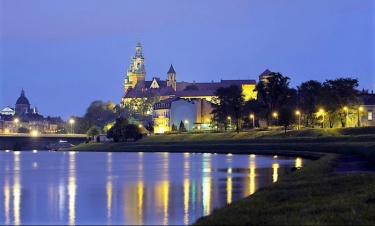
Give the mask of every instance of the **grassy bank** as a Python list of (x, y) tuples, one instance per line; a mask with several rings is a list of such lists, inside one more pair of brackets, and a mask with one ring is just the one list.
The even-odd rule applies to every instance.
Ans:
[(279, 225), (302, 224), (306, 225), (319, 224), (339, 224), (352, 225), (375, 224), (375, 194), (375, 173), (353, 173), (336, 174), (332, 172), (340, 159), (340, 154), (358, 154), (375, 163), (375, 127), (365, 127), (363, 128), (331, 129), (309, 129), (294, 131), (288, 131), (286, 135), (281, 131), (255, 131), (238, 133), (188, 134), (154, 135), (137, 142), (115, 143), (100, 143), (80, 144), (71, 150), (84, 151), (141, 151), (198, 152), (271, 154), (306, 155), (320, 158), (304, 167), (278, 180), (278, 182), (266, 187), (262, 188), (252, 195), (243, 199), (234, 202), (220, 209), (216, 209), (208, 216), (200, 218), (195, 224), (200, 225), (239, 225), (254, 224)]
[(309, 129), (288, 131), (285, 135), (283, 131), (258, 131), (242, 132), (238, 134), (233, 132), (227, 133), (185, 134), (153, 135), (148, 137), (137, 142), (111, 143), (98, 143), (80, 144), (70, 150), (81, 151), (145, 151), (190, 152), (205, 152), (226, 153), (228, 152), (241, 154), (242, 153), (267, 154), (291, 152), (296, 152), (302, 154), (311, 152), (332, 153), (336, 153), (340, 154), (347, 153), (353, 153), (362, 155), (368, 158), (375, 159), (375, 142), (375, 127), (361, 127), (363, 128), (318, 129)]

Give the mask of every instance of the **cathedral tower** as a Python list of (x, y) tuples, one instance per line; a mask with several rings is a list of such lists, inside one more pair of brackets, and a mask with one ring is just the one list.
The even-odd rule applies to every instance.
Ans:
[(15, 111), (16, 115), (26, 114), (30, 112), (30, 105), (29, 100), (26, 98), (25, 93), (25, 92), (22, 88), (21, 93), (20, 97), (17, 100), (15, 106)]
[(167, 87), (172, 86), (172, 87), (176, 92), (176, 73), (174, 69), (172, 63), (169, 70), (167, 73)]
[(127, 72), (127, 76), (124, 81), (124, 84), (125, 94), (129, 88), (144, 88), (145, 86), (145, 78), (146, 74), (144, 62), (144, 56), (143, 56), (141, 43), (138, 41), (136, 48), (135, 54), (131, 57), (129, 68)]

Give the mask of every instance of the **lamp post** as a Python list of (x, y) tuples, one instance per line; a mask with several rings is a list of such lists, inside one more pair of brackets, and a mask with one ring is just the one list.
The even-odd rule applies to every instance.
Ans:
[(229, 123), (229, 127), (231, 127), (231, 118), (232, 117), (228, 116)]
[(323, 117), (322, 128), (324, 128), (324, 111), (325, 110), (321, 109), (318, 111), (321, 113)]
[(18, 125), (19, 119), (17, 118), (15, 118), (14, 121), (16, 125), (16, 132), (18, 136)]
[(360, 127), (361, 122), (360, 117), (360, 113), (363, 109), (364, 108), (360, 107), (358, 109), (358, 127)]
[(251, 120), (252, 118), (253, 129), (255, 129), (254, 122), (254, 115), (252, 113), (250, 116)]
[(299, 110), (296, 111), (296, 116), (297, 114), (299, 119), (298, 130), (300, 130), (301, 116), (301, 114)]
[(345, 105), (344, 109), (346, 113), (346, 117), (345, 124), (346, 128), (348, 125), (347, 126), (348, 120), (348, 109)]
[(186, 122), (188, 126), (187, 127), (187, 132), (189, 132), (189, 121), (187, 120), (185, 120), (185, 124)]
[(73, 135), (74, 133), (74, 129), (73, 125), (75, 121), (72, 117), (69, 121), (71, 125), (71, 131)]
[(279, 113), (275, 112), (273, 114), (273, 118), (274, 116), (277, 120), (276, 126), (278, 126), (278, 114)]

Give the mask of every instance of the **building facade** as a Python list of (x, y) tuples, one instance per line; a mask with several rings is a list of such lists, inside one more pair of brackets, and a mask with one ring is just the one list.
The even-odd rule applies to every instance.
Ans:
[(374, 116), (375, 110), (375, 93), (374, 95), (373, 92), (370, 94), (366, 94), (363, 96), (363, 100), (362, 111), (360, 111), (360, 119), (359, 121), (361, 126), (375, 126), (375, 120)]

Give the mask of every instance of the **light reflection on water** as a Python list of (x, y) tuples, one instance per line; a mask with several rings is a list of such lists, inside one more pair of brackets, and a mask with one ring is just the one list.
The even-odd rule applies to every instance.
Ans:
[(52, 152), (40, 151), (10, 152), (0, 151), (0, 185), (3, 189), (3, 194), (0, 198), (0, 224), (10, 225), (31, 224), (61, 224), (65, 225), (94, 224), (122, 224), (143, 225), (148, 224), (159, 225), (182, 224), (188, 225), (194, 223), (199, 217), (210, 214), (213, 209), (254, 193), (258, 189), (263, 186), (275, 182), (292, 167), (301, 168), (308, 160), (297, 158), (272, 157), (249, 155), (233, 155), (182, 153), (114, 153), (94, 152), (90, 153), (76, 152)]

